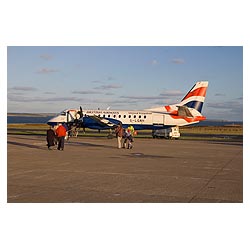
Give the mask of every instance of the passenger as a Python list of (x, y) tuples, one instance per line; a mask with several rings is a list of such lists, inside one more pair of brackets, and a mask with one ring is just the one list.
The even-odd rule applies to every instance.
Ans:
[(128, 138), (127, 140), (127, 130), (124, 129), (123, 132), (123, 137), (122, 135), (123, 140), (123, 144), (122, 147), (125, 148), (126, 148)]
[(130, 134), (129, 139), (131, 147), (132, 149), (132, 143), (134, 140), (135, 130), (133, 126), (132, 125), (131, 123), (128, 128), (128, 130)]
[(129, 131), (130, 129), (130, 133), (132, 137), (133, 138), (135, 134), (135, 130), (133, 126), (130, 124), (128, 128)]
[(120, 149), (122, 144), (123, 130), (122, 123), (120, 122), (116, 128), (115, 131), (117, 139), (118, 147)]
[(72, 125), (69, 124), (67, 133), (68, 135), (68, 140), (71, 136), (72, 130)]
[(132, 146), (133, 138), (131, 132), (128, 128), (125, 133), (125, 137), (128, 145), (127, 144), (127, 149), (132, 149), (133, 145)]
[(59, 124), (58, 128), (56, 130), (56, 134), (58, 138), (58, 148), (56, 149), (60, 150), (64, 150), (64, 141), (66, 134), (66, 130), (64, 126), (61, 125), (63, 124)]
[(46, 137), (48, 149), (51, 150), (52, 150), (51, 146), (55, 146), (55, 133), (53, 129), (52, 130), (52, 126), (50, 126), (50, 127), (47, 131), (47, 137)]
[(66, 134), (65, 139), (68, 140), (69, 140), (69, 128), (67, 124), (65, 123), (62, 124), (62, 125), (66, 130)]
[(134, 135), (135, 131), (133, 126), (132, 125), (131, 123), (128, 128), (129, 129), (132, 136)]

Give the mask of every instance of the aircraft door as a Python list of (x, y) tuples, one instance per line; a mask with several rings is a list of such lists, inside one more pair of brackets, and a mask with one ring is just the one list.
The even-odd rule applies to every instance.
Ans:
[(67, 117), (67, 122), (73, 122), (75, 118), (73, 112), (74, 111), (67, 111), (67, 115), (66, 113)]
[(163, 125), (164, 123), (164, 115), (160, 114), (153, 114), (153, 125)]

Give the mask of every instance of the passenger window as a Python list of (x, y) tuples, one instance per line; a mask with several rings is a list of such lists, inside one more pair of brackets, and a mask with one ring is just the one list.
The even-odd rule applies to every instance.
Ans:
[(144, 119), (146, 119), (146, 115), (145, 114)]
[(129, 115), (129, 118), (131, 118), (131, 115)]
[(116, 118), (116, 115), (112, 116), (115, 118)]
[(126, 115), (124, 115), (124, 118), (126, 118)]
[(121, 115), (119, 115), (119, 118), (121, 118)]
[(136, 118), (136, 115), (134, 115), (134, 118)]
[(107, 116), (110, 117), (110, 115)]
[(141, 115), (139, 115), (139, 118), (141, 118)]

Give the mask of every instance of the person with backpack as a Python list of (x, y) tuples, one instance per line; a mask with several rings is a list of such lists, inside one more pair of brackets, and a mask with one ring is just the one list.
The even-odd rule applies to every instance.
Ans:
[(126, 146), (126, 142), (127, 144), (127, 149), (132, 149), (133, 145), (132, 146), (133, 139), (130, 129), (126, 129), (128, 130), (125, 130), (125, 138), (123, 147), (125, 148)]

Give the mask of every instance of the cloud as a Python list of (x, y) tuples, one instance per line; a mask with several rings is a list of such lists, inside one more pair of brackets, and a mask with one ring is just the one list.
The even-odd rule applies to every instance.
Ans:
[(41, 101), (52, 101), (56, 102), (61, 101), (59, 102), (64, 101), (74, 101), (78, 102), (83, 100), (82, 98), (72, 97), (58, 97), (54, 98), (46, 98), (48, 99), (44, 98), (45, 99), (41, 98)]
[(36, 91), (37, 89), (37, 88), (26, 86), (14, 86), (16, 87), (9, 88), (9, 90), (24, 91)]
[(105, 86), (105, 82), (110, 81), (108, 82), (113, 81), (116, 79), (112, 76), (106, 76), (108, 77), (104, 77), (106, 78), (102, 80), (94, 80), (90, 82), (93, 83), (103, 84), (103, 86)]
[(151, 61), (151, 65), (156, 65), (160, 63), (155, 59)]
[(56, 92), (44, 92), (44, 94), (56, 94)]
[(25, 92), (10, 92), (12, 93), (8, 93), (8, 95), (12, 95), (23, 96), (27, 93)]
[(171, 60), (172, 63), (177, 64), (184, 64), (185, 63), (184, 59), (180, 58), (175, 58)]
[(47, 54), (43, 54), (39, 56), (41, 57), (39, 58), (41, 58), (45, 60), (51, 60), (53, 57), (51, 55)]
[(122, 85), (120, 84), (105, 84), (107, 85), (102, 85), (98, 87), (93, 88), (96, 89), (105, 90), (110, 89), (115, 89), (122, 88)]
[(161, 93), (160, 92), (160, 96), (168, 97), (169, 96), (174, 97), (172, 96), (177, 97), (185, 95), (180, 91), (178, 90), (167, 90), (169, 91), (165, 91)]
[(240, 107), (243, 105), (240, 102), (232, 101), (229, 102), (228, 100), (227, 102), (223, 102), (211, 103), (207, 103), (207, 106), (210, 107), (218, 109), (230, 109), (234, 107)]
[(225, 94), (217, 93), (216, 92), (215, 96), (227, 96)]
[(8, 95), (8, 100), (14, 102), (56, 102), (71, 101), (80, 102), (84, 100), (82, 98), (70, 97), (54, 97), (48, 98), (34, 97), (32, 98), (19, 96), (13, 95)]
[(183, 93), (181, 91), (177, 90), (168, 90), (170, 91), (165, 91), (160, 94), (156, 96), (134, 96), (130, 95), (126, 96), (124, 95), (119, 97), (123, 99), (127, 99), (140, 100), (162, 100), (167, 101), (166, 99), (169, 99), (168, 101), (174, 101), (172, 100), (167, 97), (178, 97), (183, 96)]
[(47, 74), (52, 73), (59, 72), (59, 70), (46, 68), (42, 68), (38, 70), (37, 69), (36, 73), (43, 74)]
[(101, 92), (99, 91), (92, 90), (88, 90), (86, 91), (72, 91), (73, 94), (101, 94)]
[(97, 80), (94, 80), (90, 82), (94, 83), (103, 83), (101, 81)]
[(243, 112), (243, 105), (241, 101), (230, 101), (225, 102), (209, 103), (207, 103), (207, 107), (209, 108), (213, 108), (217, 110), (224, 110), (224, 115), (226, 111), (227, 113), (228, 111), (228, 115), (233, 114), (242, 114)]
[(109, 81), (114, 81), (116, 79), (114, 77), (110, 76), (108, 76), (107, 79)]
[(92, 100), (93, 104), (100, 103), (101, 103), (105, 105), (111, 105), (111, 104), (115, 106), (118, 104), (123, 104), (127, 105), (129, 104), (133, 104), (137, 103), (137, 100), (132, 100), (134, 99), (128, 100), (126, 100), (126, 101), (122, 99), (109, 99), (100, 98)]
[(166, 99), (165, 97), (161, 96), (120, 96), (120, 98), (128, 99), (139, 100), (153, 100), (162, 99)]
[(128, 99), (145, 100), (163, 100), (167, 101), (168, 98), (168, 101), (173, 101), (168, 97), (177, 97), (177, 98), (184, 95), (181, 91), (177, 90), (168, 90), (170, 91), (165, 91), (156, 96), (125, 96), (120, 96), (120, 98)]

